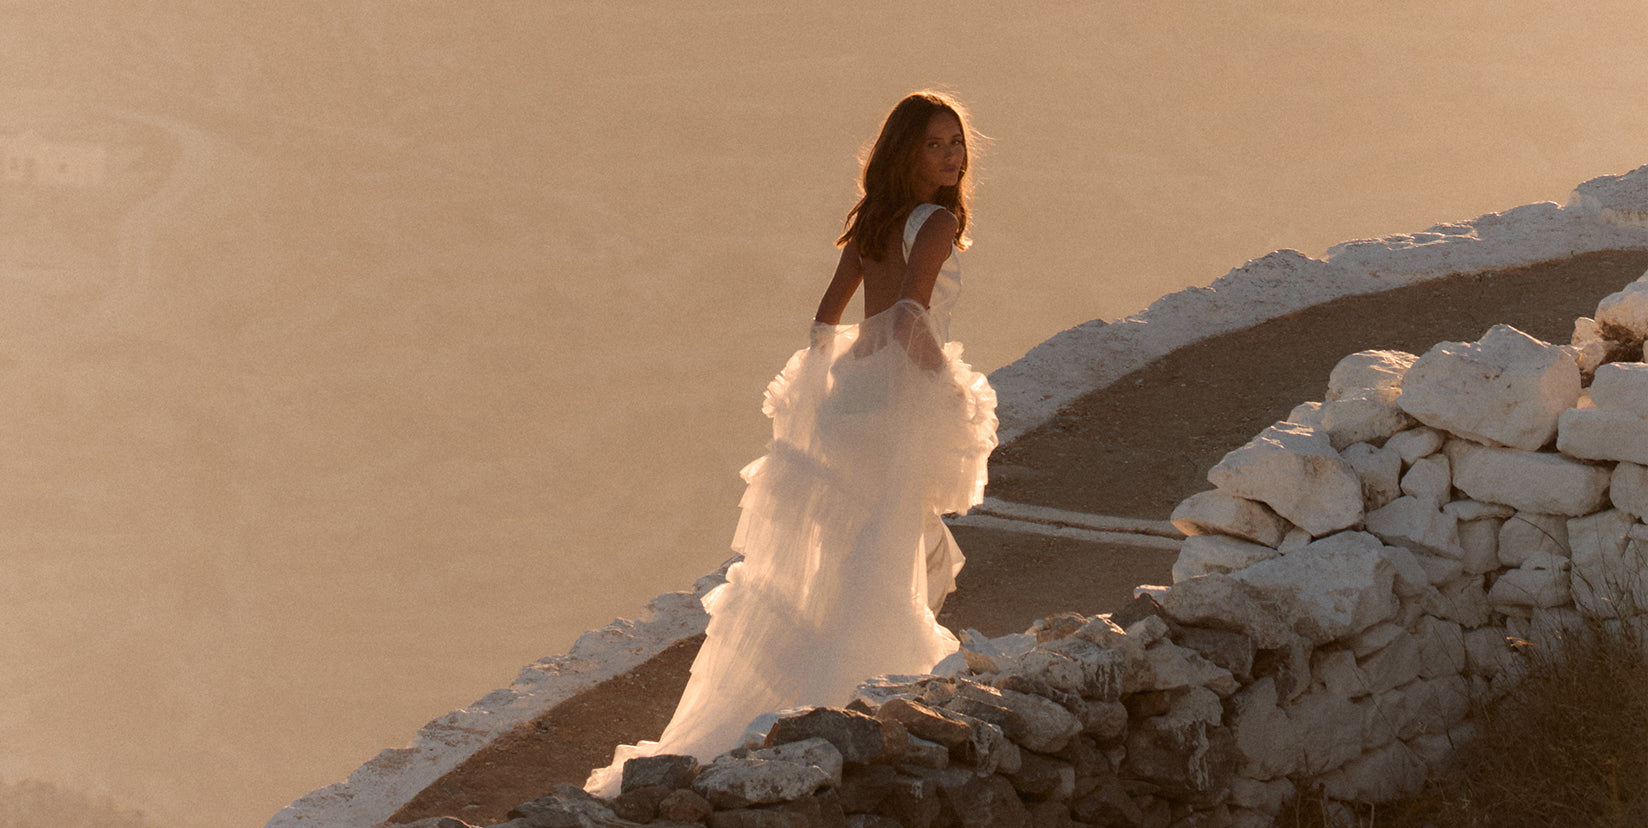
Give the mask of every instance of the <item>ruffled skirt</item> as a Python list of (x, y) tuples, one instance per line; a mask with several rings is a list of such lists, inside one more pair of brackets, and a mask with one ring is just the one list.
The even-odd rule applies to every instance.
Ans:
[(711, 621), (676, 713), (658, 741), (619, 747), (612, 766), (593, 772), (585, 788), (606, 795), (617, 793), (623, 762), (637, 756), (674, 753), (709, 759), (733, 747), (754, 717), (782, 708), (845, 704), (864, 679), (887, 673), (924, 673), (958, 646), (955, 638), (933, 615), (962, 565), (961, 555), (939, 515), (965, 511), (982, 499), (988, 455), (996, 444), (995, 394), (985, 378), (961, 361), (959, 343), (938, 344), (925, 309), (907, 300), (855, 326), (815, 326), (812, 348), (797, 352), (768, 387), (763, 409), (775, 422), (769, 453), (742, 470), (748, 484), (733, 547), (744, 559), (729, 570), (727, 581), (703, 599)]

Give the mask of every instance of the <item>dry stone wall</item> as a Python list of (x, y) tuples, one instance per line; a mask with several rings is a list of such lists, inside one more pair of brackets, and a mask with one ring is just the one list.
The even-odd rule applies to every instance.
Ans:
[(1183, 501), (1172, 520), (1188, 535), (1168, 585), (1139, 587), (1134, 603), (1109, 616), (1051, 616), (1026, 634), (987, 641), (971, 634), (938, 676), (884, 677), (866, 684), (847, 708), (786, 711), (756, 722), (742, 747), (701, 766), (689, 757), (659, 757), (630, 765), (620, 797), (603, 802), (570, 787), (521, 808), (509, 828), (570, 825), (707, 824), (711, 826), (1266, 826), (1301, 789), (1318, 790), (1331, 801), (1382, 802), (1416, 793), (1472, 736), (1472, 702), (1491, 701), (1514, 687), (1534, 650), (1560, 655), (1563, 639), (1590, 617), (1608, 623), (1648, 606), (1648, 364), (1641, 361), (1648, 325), (1647, 274), (1576, 323), (1570, 344), (1545, 343), (1507, 326), (1494, 326), (1475, 342), (1443, 342), (1421, 356), (1384, 350), (1352, 354), (1333, 370), (1323, 402), (1308, 402), (1225, 457), (1207, 476), (1214, 488)]

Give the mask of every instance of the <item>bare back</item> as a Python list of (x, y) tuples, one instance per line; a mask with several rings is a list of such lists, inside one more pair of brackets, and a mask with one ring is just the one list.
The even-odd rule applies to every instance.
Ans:
[(863, 278), (864, 304), (864, 316), (868, 318), (888, 309), (900, 299), (901, 290), (906, 276), (907, 266), (902, 249), (902, 234), (889, 236), (889, 243), (880, 261), (860, 257), (860, 266)]

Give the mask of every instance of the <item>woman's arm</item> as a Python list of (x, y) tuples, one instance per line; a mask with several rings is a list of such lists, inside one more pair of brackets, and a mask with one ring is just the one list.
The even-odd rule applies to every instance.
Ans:
[(851, 240), (843, 248), (833, 277), (820, 302), (814, 318), (815, 322), (831, 325), (838, 324), (851, 298), (862, 281), (863, 277), (861, 262), (855, 246)]
[(906, 267), (899, 298), (914, 300), (924, 307), (928, 306), (939, 271), (950, 255), (954, 240), (959, 227), (959, 221), (954, 214), (946, 209), (940, 208), (932, 213), (918, 231), (907, 260)]

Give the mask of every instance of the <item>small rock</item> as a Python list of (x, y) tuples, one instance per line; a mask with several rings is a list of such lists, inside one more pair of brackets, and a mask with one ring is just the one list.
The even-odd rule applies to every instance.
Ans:
[(1174, 583), (1213, 573), (1229, 573), (1278, 556), (1279, 552), (1274, 548), (1222, 535), (1192, 535), (1182, 543), (1179, 554), (1171, 570)]
[(1428, 427), (1419, 427), (1406, 430), (1393, 435), (1385, 441), (1384, 448), (1397, 454), (1404, 465), (1410, 465), (1423, 457), (1433, 454), (1441, 448), (1444, 442), (1442, 433)]
[(872, 716), (836, 708), (816, 708), (806, 713), (778, 719), (769, 733), (764, 746), (769, 747), (816, 737), (824, 739), (834, 745), (846, 763), (872, 763), (887, 750), (881, 723)]
[(1395, 452), (1379, 448), (1367, 443), (1356, 443), (1341, 449), (1340, 454), (1356, 473), (1361, 484), (1364, 512), (1375, 511), (1400, 496), (1401, 459)]
[(1611, 475), (1609, 495), (1613, 507), (1639, 520), (1648, 517), (1648, 466), (1625, 462), (1617, 464)]
[(634, 758), (626, 761), (622, 771), (621, 792), (643, 787), (664, 787), (672, 790), (688, 786), (699, 771), (699, 763), (695, 757), (684, 755), (661, 754), (652, 756)]
[(809, 796), (830, 782), (829, 774), (816, 767), (775, 760), (722, 758), (702, 769), (692, 784), (692, 789), (704, 797), (718, 809), (739, 809), (756, 805), (783, 802)]
[(707, 819), (714, 809), (708, 800), (689, 789), (678, 789), (665, 796), (658, 805), (658, 815), (661, 819), (681, 823), (700, 823)]
[(1180, 503), (1172, 513), (1170, 520), (1178, 530), (1190, 536), (1224, 534), (1274, 548), (1280, 542), (1288, 527), (1288, 523), (1263, 503), (1235, 496), (1217, 489), (1196, 493)]
[(843, 754), (830, 742), (818, 736), (750, 752), (749, 758), (783, 761), (815, 767), (824, 772), (829, 778), (829, 785), (840, 785), (844, 764)]

